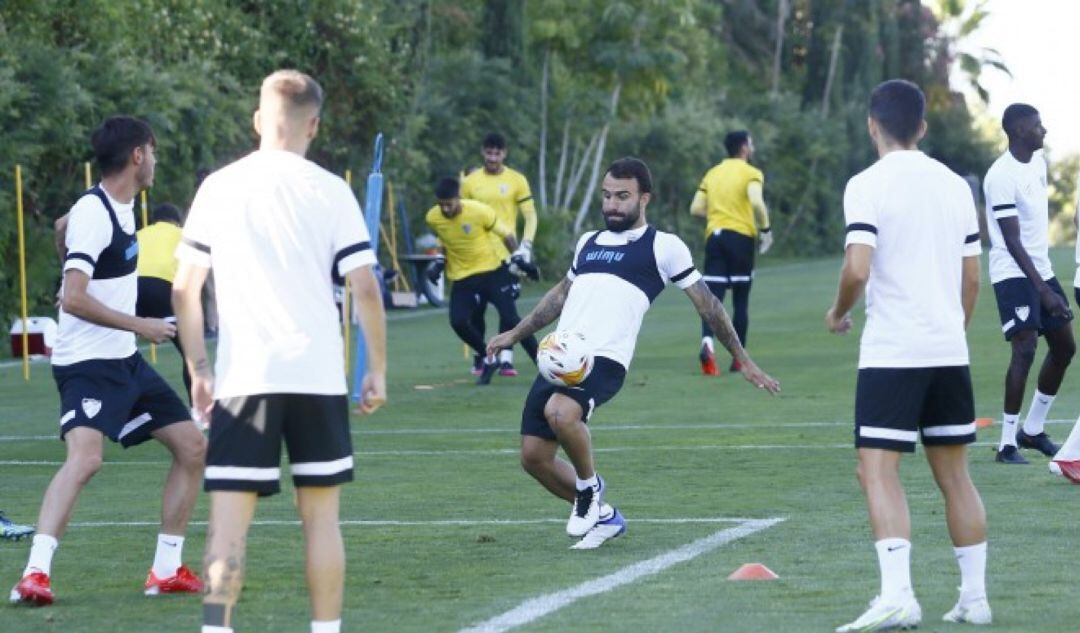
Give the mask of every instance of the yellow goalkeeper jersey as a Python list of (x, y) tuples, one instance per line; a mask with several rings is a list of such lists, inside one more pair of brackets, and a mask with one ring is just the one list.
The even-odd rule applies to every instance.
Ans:
[[(535, 239), (537, 220), (534, 202), (528, 182), (524, 175), (517, 171), (504, 166), (502, 172), (496, 175), (489, 174), (482, 168), (474, 171), (462, 179), (460, 197), (480, 201), (494, 209), (500, 222), (517, 237), (517, 222), (519, 209), (524, 219), (523, 239), (531, 241)], [(505, 260), (510, 255), (502, 240), (493, 234), (491, 238), (500, 259)]]
[(181, 238), (182, 229), (171, 222), (159, 221), (138, 231), (136, 235), (139, 247), (137, 266), (137, 275), (141, 277), (152, 277), (159, 278), (171, 283), (175, 276), (178, 266), (178, 262), (174, 255)]
[(496, 212), (488, 205), (472, 200), (461, 199), (462, 211), (452, 218), (447, 218), (436, 204), (426, 214), (425, 221), (436, 235), (444, 248), (446, 256), (446, 277), (453, 281), (499, 268), (503, 260), (494, 247), (495, 240), (500, 240), (511, 234), (508, 228), (497, 219)]
[(747, 193), (748, 184), (754, 181), (764, 184), (764, 174), (741, 158), (727, 158), (707, 172), (700, 183), (699, 190), (705, 194), (707, 203), (706, 224), (706, 235), (720, 229), (733, 231), (754, 238), (758, 232), (754, 219), (754, 211)]

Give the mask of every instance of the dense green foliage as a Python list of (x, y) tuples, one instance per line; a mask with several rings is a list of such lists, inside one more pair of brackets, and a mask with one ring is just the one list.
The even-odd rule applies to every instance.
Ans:
[[(12, 166), (24, 165), (30, 251), (31, 299), (35, 309), (47, 308), (57, 273), (50, 243), (51, 220), (64, 212), (81, 189), (88, 134), (103, 117), (122, 112), (144, 117), (154, 125), (160, 141), (159, 172), (150, 199), (186, 204), (191, 198), (196, 168), (220, 166), (253, 148), (250, 116), (260, 79), (274, 68), (292, 66), (311, 72), (329, 94), (322, 130), (311, 157), (330, 170), (365, 173), (374, 133), (384, 131), (390, 142), (384, 169), (408, 208), (416, 232), (435, 177), (479, 163), (479, 139), (489, 130), (501, 130), (511, 142), (509, 163), (527, 173), (542, 211), (538, 251), (548, 271), (565, 266), (572, 233), (595, 222), (597, 170), (617, 155), (637, 154), (651, 163), (658, 186), (650, 218), (697, 243), (701, 227), (685, 210), (702, 173), (724, 155), (720, 140), (731, 128), (748, 127), (755, 137), (781, 253), (804, 254), (835, 250), (842, 227), (840, 202), (845, 180), (873, 160), (864, 124), (866, 95), (882, 78), (907, 77), (924, 85), (930, 98), (930, 134), (923, 147), (962, 173), (981, 174), (991, 157), (989, 144), (980, 139), (962, 97), (947, 87), (955, 46), (933, 13), (916, 0), (611, 0), (283, 0), (271, 3), (217, 0), (8, 0), (0, 4), (0, 203), (7, 219), (13, 207)], [(0, 315), (14, 314), (18, 295), (14, 222), (0, 221)]]

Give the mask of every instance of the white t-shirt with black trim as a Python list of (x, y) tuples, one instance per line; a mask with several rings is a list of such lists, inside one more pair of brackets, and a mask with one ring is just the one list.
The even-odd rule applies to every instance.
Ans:
[(213, 269), (219, 324), (214, 394), (216, 399), (269, 393), (346, 394), (341, 328), (333, 293), (332, 271), (342, 276), (359, 267), (375, 264), (375, 256), (358, 201), (345, 181), (295, 153), (277, 150), (259, 150), (208, 176), (199, 189), (190, 210), (176, 254), (179, 260)]
[[(102, 253), (113, 241), (113, 226), (108, 210), (96, 195), (84, 195), (74, 204), (69, 212), (65, 238), (65, 245), (69, 256), (64, 260), (63, 271), (79, 270), (91, 277), (87, 286), (87, 294), (111, 309), (130, 315), (134, 315), (137, 297), (137, 277), (135, 273), (121, 277), (106, 279), (93, 279), (95, 264)], [(129, 331), (100, 326), (68, 313), (61, 308), (59, 314), (58, 334), (51, 356), (51, 365), (64, 366), (88, 360), (126, 358), (137, 352), (135, 334)], [(115, 211), (120, 228), (129, 235), (134, 235), (136, 227), (132, 201), (122, 204), (114, 199), (101, 187)]]
[(601, 273), (578, 273), (576, 269), (582, 250), (594, 235), (596, 246), (621, 246), (642, 238), (650, 227), (646, 225), (637, 229), (620, 232), (603, 231), (585, 233), (577, 242), (574, 258), (575, 265), (567, 273), (567, 278), (573, 281), (556, 329), (581, 333), (595, 355), (607, 357), (628, 368), (632, 359), (643, 318), (651, 304), (648, 292), (657, 292), (670, 282), (683, 290), (702, 278), (694, 266), (692, 256), (686, 244), (676, 235), (656, 230), (651, 254), (657, 277), (647, 290), (615, 274)]
[(962, 260), (981, 253), (977, 212), (969, 184), (939, 162), (918, 151), (893, 151), (848, 181), (844, 196), (844, 210), (847, 227), (846, 245), (864, 244), (874, 248), (866, 294), (866, 321), (860, 344), (859, 368), (910, 368), (969, 365), (969, 358), (965, 335), (962, 299)]
[(1048, 238), (1049, 216), (1047, 182), (1047, 164), (1042, 151), (1036, 152), (1028, 163), (1021, 163), (1007, 149), (990, 167), (984, 180), (984, 189), (988, 231), (991, 243), (989, 255), (989, 271), (992, 284), (1010, 278), (1022, 278), (1026, 276), (1007, 249), (998, 222), (1000, 218), (1017, 217), (1020, 231), (1021, 243), (1041, 277), (1046, 280), (1054, 276), (1048, 252)]

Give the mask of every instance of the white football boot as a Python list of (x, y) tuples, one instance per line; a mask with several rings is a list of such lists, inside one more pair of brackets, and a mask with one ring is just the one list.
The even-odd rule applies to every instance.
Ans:
[(921, 608), (913, 594), (909, 594), (898, 603), (886, 603), (876, 596), (870, 604), (869, 609), (853, 622), (836, 628), (836, 633), (855, 633), (879, 631), (894, 629), (908, 629), (917, 627), (921, 622), (922, 615)]
[(942, 621), (956, 623), (967, 623), (981, 625), (992, 624), (992, 613), (986, 597), (982, 597), (972, 600), (964, 600), (962, 597), (953, 608), (943, 616)]
[(601, 503), (600, 520), (580, 541), (570, 548), (577, 550), (596, 549), (608, 541), (618, 537), (627, 531), (626, 520), (618, 509), (606, 503)]
[(598, 477), (598, 485), (584, 490), (578, 490), (576, 496), (566, 528), (567, 536), (581, 538), (600, 521), (601, 498), (604, 490), (604, 481)]

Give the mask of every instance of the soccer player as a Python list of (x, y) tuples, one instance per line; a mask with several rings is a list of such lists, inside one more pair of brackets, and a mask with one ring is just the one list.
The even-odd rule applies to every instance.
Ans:
[[(447, 278), (453, 282), (449, 302), (450, 325), (461, 339), (483, 360), (477, 382), (478, 386), (489, 384), (494, 374), (501, 366), (496, 357), (487, 358), (482, 331), (478, 331), (474, 317), (477, 306), (491, 302), (498, 310), (500, 331), (506, 331), (517, 325), (520, 319), (515, 303), (517, 279), (503, 263), (501, 253), (495, 247), (495, 239), (500, 240), (506, 252), (517, 251), (518, 245), (512, 230), (501, 221), (493, 208), (483, 203), (461, 198), (459, 182), (453, 178), (444, 178), (437, 183), (435, 190), (436, 204), (426, 214), (425, 221), (439, 239), (445, 251), (445, 260), (428, 271), (436, 278), (445, 269)], [(527, 336), (520, 341), (535, 363), (538, 342), (533, 336)]]
[(184, 536), (198, 491), (207, 442), (191, 420), (189, 411), (169, 385), (145, 362), (136, 347), (136, 334), (159, 344), (175, 335), (175, 326), (163, 320), (136, 316), (138, 242), (135, 235), (134, 197), (154, 182), (156, 138), (148, 124), (130, 116), (108, 117), (92, 134), (91, 142), (102, 180), (78, 199), (67, 216), (58, 337), (52, 355), (53, 373), (61, 399), (60, 436), (66, 446), (66, 459), (44, 493), (27, 566), (10, 596), (12, 601), (46, 606), (55, 600), (50, 581), (51, 562), (81, 491), (101, 466), (104, 437), (127, 448), (155, 438), (169, 449), (172, 460), (163, 491), (161, 525), (155, 557), (143, 589), (146, 594), (201, 591), (203, 583), (181, 562)]
[[(204, 487), (210, 494), (210, 515), (204, 567), (207, 585), (203, 601), (203, 633), (231, 632), (232, 612), (243, 584), (247, 535), (258, 497), (278, 493), (282, 442), (287, 448), (304, 536), (313, 633), (340, 632), (346, 556), (339, 525), (340, 486), (354, 478), (340, 323), (334, 301), (332, 275), (349, 277), (369, 353), (360, 409), (371, 413), (385, 401), (385, 317), (378, 283), (372, 271), (375, 257), (359, 206), (346, 182), (304, 158), (318, 130), (323, 91), (312, 77), (293, 70), (278, 70), (264, 80), (253, 125), (260, 138), (260, 149), (208, 176), (195, 196), (177, 253), (180, 263), (172, 295), (192, 377), (195, 410), (212, 417)], [(203, 282), (211, 268), (215, 277), (220, 324), (215, 370), (211, 372), (206, 352), (200, 294)]]
[[(724, 144), (729, 157), (709, 170), (703, 178), (690, 207), (691, 214), (706, 218), (706, 247), (703, 279), (722, 304), (727, 288), (732, 289), (733, 321), (741, 346), (746, 347), (749, 319), (749, 302), (755, 254), (755, 238), (760, 238), (760, 253), (765, 254), (771, 247), (773, 241), (767, 208), (763, 198), (763, 173), (750, 164), (754, 149), (753, 141), (748, 131), (737, 131), (726, 134)], [(702, 320), (702, 341), (699, 357), (703, 375), (720, 375), (715, 360), (713, 337), (714, 332), (707, 321)], [(739, 371), (738, 360), (733, 358), (729, 371)]]
[[(585, 537), (574, 547), (584, 549), (595, 547), (625, 531), (625, 521), (619, 511), (603, 501), (605, 484), (597, 473), (587, 424), (595, 409), (614, 397), (621, 388), (632, 357), (643, 316), (669, 281), (685, 291), (699, 314), (707, 320), (727, 350), (740, 362), (740, 370), (749, 382), (772, 393), (779, 393), (779, 383), (761, 371), (744, 351), (721, 303), (706, 285), (695, 268), (688, 248), (676, 235), (659, 231), (647, 223), (645, 209), (651, 198), (652, 180), (648, 167), (639, 159), (629, 157), (616, 160), (606, 170), (602, 186), (602, 210), (607, 230), (587, 232), (578, 240), (572, 266), (565, 276), (517, 326), (490, 339), (487, 350), (490, 355), (532, 335), (558, 318), (557, 329), (582, 334), (594, 353), (594, 367), (584, 382), (576, 388), (555, 387), (538, 375), (526, 399), (521, 424), (521, 462), (525, 470), (552, 494), (573, 504), (566, 530), (571, 537)], [(569, 463), (555, 456), (561, 446), (569, 459)]]
[(916, 150), (926, 130), (924, 93), (913, 83), (893, 79), (877, 86), (871, 94), (868, 128), (880, 160), (849, 180), (843, 200), (847, 230), (845, 256), (835, 301), (824, 317), (827, 329), (841, 335), (853, 327), (849, 312), (865, 290), (867, 319), (861, 340), (855, 403), (855, 442), (858, 460), (857, 474), (866, 498), (881, 572), (881, 591), (866, 612), (837, 632), (908, 628), (921, 623), (921, 611), (910, 581), (910, 516), (898, 473), (901, 454), (912, 452), (920, 436), (933, 474), (945, 500), (947, 524), (961, 572), (960, 599), (943, 619), (950, 622), (990, 623), (991, 615), (985, 592), (986, 532), (984, 508), (968, 473), (966, 445), (975, 439), (974, 408), (965, 331), (974, 310), (979, 286), (979, 240), (977, 214), (969, 186), (948, 168)]
[[(537, 215), (528, 181), (523, 174), (505, 165), (508, 153), (505, 138), (496, 131), (485, 135), (482, 145), (483, 168), (472, 171), (462, 179), (460, 197), (480, 201), (495, 210), (497, 218), (517, 238), (518, 211), (524, 219), (523, 238), (512, 254), (498, 235), (491, 234), (492, 241), (500, 259), (515, 272), (517, 266), (510, 262), (511, 257), (530, 265), (533, 260), (532, 247), (537, 228)], [(513, 365), (513, 351), (509, 349), (500, 352), (499, 365), (499, 374), (503, 376), (516, 376), (517, 372)], [(473, 324), (483, 340), (485, 329), (484, 315), (488, 301), (480, 299), (473, 313)], [(481, 375), (483, 355), (474, 355), (473, 375)], [(520, 294), (520, 285), (515, 275), (513, 278), (515, 297)]]
[[(1005, 108), (1002, 124), (1010, 146), (991, 166), (984, 180), (987, 222), (991, 243), (989, 268), (1005, 339), (1011, 344), (1011, 359), (1006, 374), (1002, 433), (995, 460), (1007, 464), (1027, 464), (1017, 447), (1035, 449), (1051, 458), (1059, 449), (1044, 431), (1044, 422), (1075, 351), (1075, 344), (1070, 323), (1072, 316), (1067, 299), (1053, 272), (1048, 254), (1048, 220), (1047, 165), (1041, 150), (1046, 132), (1037, 110), (1030, 105), (1017, 103)], [(1021, 429), (1017, 429), (1027, 378), (1035, 357), (1039, 335), (1046, 339), (1048, 350), (1038, 376), (1037, 389)]]
[[(172, 281), (175, 276), (178, 264), (174, 254), (181, 238), (181, 212), (175, 205), (164, 203), (156, 206), (153, 211), (153, 222), (135, 234), (140, 248), (137, 267), (138, 293), (135, 312), (139, 316), (157, 318), (175, 321), (171, 300)], [(191, 379), (178, 338), (173, 336), (172, 341), (181, 357), (182, 376), (188, 398), (190, 399)]]

